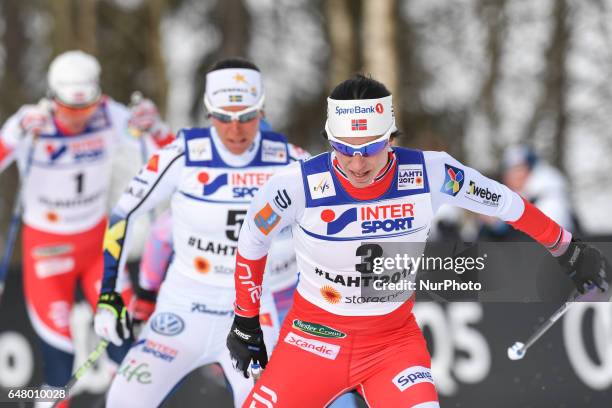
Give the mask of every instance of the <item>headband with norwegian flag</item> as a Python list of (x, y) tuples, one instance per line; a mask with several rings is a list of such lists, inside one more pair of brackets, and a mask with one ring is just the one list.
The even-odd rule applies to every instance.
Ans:
[(327, 99), (328, 105), (328, 111), (326, 127), (329, 131), (332, 137), (348, 137), (381, 136), (390, 133), (390, 129), (395, 128), (395, 123), (392, 102), (392, 95), (376, 99), (346, 100)]

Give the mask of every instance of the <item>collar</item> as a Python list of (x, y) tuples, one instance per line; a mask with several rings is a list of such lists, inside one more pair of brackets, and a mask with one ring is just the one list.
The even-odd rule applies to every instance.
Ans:
[(350, 182), (336, 157), (335, 152), (332, 152), (331, 157), (333, 169), (344, 190), (353, 198), (361, 200), (370, 200), (375, 199), (383, 195), (388, 190), (392, 183), (397, 161), (394, 152), (392, 151), (388, 153), (388, 160), (386, 164), (377, 175), (369, 186), (361, 188), (353, 186)]
[(227, 164), (234, 167), (244, 167), (253, 161), (259, 150), (259, 146), (261, 142), (261, 133), (258, 131), (256, 136), (251, 146), (243, 153), (239, 155), (235, 155), (228, 150), (222, 142), (214, 126), (210, 126), (210, 131), (211, 137), (216, 148), (222, 160)]

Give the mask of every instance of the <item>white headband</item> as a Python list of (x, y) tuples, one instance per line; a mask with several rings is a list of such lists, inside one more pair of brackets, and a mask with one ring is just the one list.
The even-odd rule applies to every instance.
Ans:
[(257, 104), (263, 96), (263, 86), (260, 72), (252, 69), (238, 68), (228, 68), (209, 72), (206, 76), (206, 88), (204, 98), (208, 100), (209, 104), (216, 108), (231, 106), (249, 106)]
[(392, 96), (390, 95), (385, 97), (377, 99), (349, 100), (337, 100), (328, 98), (328, 111), (326, 129), (330, 130), (333, 137), (357, 137), (383, 135), (387, 133), (395, 124), (392, 102)]

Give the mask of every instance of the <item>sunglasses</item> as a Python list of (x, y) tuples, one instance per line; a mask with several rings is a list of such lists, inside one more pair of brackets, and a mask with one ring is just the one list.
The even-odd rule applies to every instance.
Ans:
[(204, 102), (207, 110), (210, 116), (224, 123), (230, 123), (233, 121), (237, 121), (240, 123), (246, 123), (251, 121), (258, 117), (264, 102), (264, 97), (262, 97), (257, 104), (237, 112), (232, 112), (213, 107), (205, 97)]
[(335, 151), (345, 156), (354, 156), (358, 154), (364, 157), (374, 156), (379, 153), (386, 148), (388, 144), (388, 140), (375, 141), (356, 147), (339, 142), (330, 140), (329, 141), (330, 144)]
[(86, 117), (92, 115), (98, 108), (99, 102), (98, 100), (91, 104), (84, 106), (77, 107), (66, 105), (55, 99), (55, 111), (59, 114), (66, 116), (75, 117)]
[(364, 157), (368, 157), (373, 156), (379, 153), (387, 147), (389, 143), (389, 137), (395, 127), (393, 126), (380, 137), (370, 142), (357, 146), (345, 143), (337, 139), (332, 135), (328, 125), (326, 123), (326, 131), (330, 145), (337, 152), (345, 156), (354, 156), (358, 154)]

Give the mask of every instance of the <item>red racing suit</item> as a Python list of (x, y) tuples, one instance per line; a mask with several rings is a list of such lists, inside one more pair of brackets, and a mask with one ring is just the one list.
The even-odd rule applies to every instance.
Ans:
[[(411, 311), (414, 297), (411, 290), (403, 290), (378, 295), (372, 283), (379, 278), (372, 273), (373, 258), (382, 256), (384, 247), (399, 243), (411, 244), (407, 249), (421, 255), (434, 214), (442, 204), (450, 204), (483, 214), (500, 218), (525, 232), (546, 246), (554, 254), (561, 253), (568, 245), (571, 235), (508, 188), (463, 165), (445, 153), (394, 148), (386, 165), (369, 188), (359, 190), (350, 185), (334, 155), (327, 152), (300, 164), (290, 166), (273, 176), (254, 199), (248, 212), (239, 239), (236, 272), (236, 314), (248, 317), (257, 315), (263, 272), (270, 241), (279, 230), (291, 225), (300, 277), (294, 305), (282, 328), (278, 344), (267, 367), (245, 403), (244, 407), (326, 407), (336, 396), (355, 388), (372, 407), (407, 407), (430, 408), (439, 406), (430, 367), (430, 359), (424, 339)], [(280, 195), (290, 198), (280, 202), (275, 198)]]
[[(26, 304), (33, 327), (44, 342), (43, 354), (45, 361), (45, 382), (51, 385), (63, 386), (71, 375), (73, 347), (69, 324), (69, 318), (77, 282), (81, 285), (87, 301), (94, 308), (97, 301), (103, 269), (103, 255), (102, 251), (108, 195), (111, 180), (112, 160), (118, 148), (133, 149), (138, 161), (142, 142), (150, 153), (171, 139), (162, 143), (154, 138), (136, 139), (128, 135), (128, 122), (131, 116), (128, 108), (104, 96), (97, 110), (81, 134), (67, 134), (55, 120), (52, 112), (41, 112), (48, 115), (48, 127), (34, 140), (23, 133), (22, 122), (32, 107), (27, 105), (7, 120), (0, 133), (0, 172), (16, 159), (22, 175), (23, 207), (23, 269)], [(122, 288), (129, 290), (127, 275), (123, 275)]]

